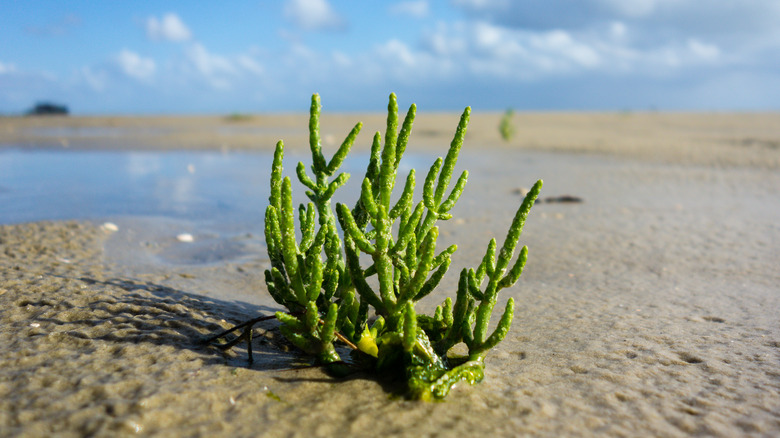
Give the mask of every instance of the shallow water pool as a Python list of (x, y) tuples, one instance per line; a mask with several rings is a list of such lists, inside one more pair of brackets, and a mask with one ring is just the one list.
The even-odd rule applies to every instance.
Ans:
[(268, 196), (267, 189), (271, 156), (267, 154), (196, 152), (155, 152), (31, 151), (12, 151), (0, 152), (0, 223), (14, 223), (44, 220), (79, 219), (95, 219), (117, 216), (158, 216), (211, 222), (260, 220)]
[[(249, 253), (264, 253), (255, 241), (260, 238), (240, 239), (240, 244), (236, 243), (237, 236), (262, 236), (263, 217), (268, 200), (272, 154), (263, 152), (160, 151), (89, 151), (25, 150), (10, 149), (0, 152), (0, 225), (47, 220), (79, 220), (110, 221), (122, 224), (123, 232), (130, 226), (135, 230), (132, 237), (142, 241), (155, 242), (173, 241), (170, 247), (156, 251), (161, 261), (179, 264), (206, 264), (233, 259)], [(347, 158), (341, 170), (352, 174), (353, 178), (336, 196), (350, 203), (358, 196), (359, 182), (355, 175), (363, 175), (368, 156), (359, 153)], [(284, 160), (285, 174), (293, 178), (294, 203), (308, 202), (293, 170), (298, 161), (310, 162), (310, 157), (288, 153)], [(400, 174), (405, 175), (411, 167), (429, 166), (434, 158), (426, 155), (408, 156), (401, 165)], [(196, 243), (176, 242), (175, 237), (180, 233), (195, 234)]]

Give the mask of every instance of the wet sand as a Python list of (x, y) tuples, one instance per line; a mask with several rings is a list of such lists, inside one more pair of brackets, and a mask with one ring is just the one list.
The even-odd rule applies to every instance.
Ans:
[[(395, 399), (385, 384), (360, 376), (334, 381), (318, 369), (297, 367), (307, 361), (282, 339), (272, 321), (261, 325), (254, 343), (256, 364), (248, 368), (243, 347), (226, 353), (202, 345), (201, 339), (229, 324), (279, 309), (266, 293), (261, 274), (268, 262), (257, 236), (233, 242), (227, 251), (246, 250), (246, 256), (203, 265), (160, 261), (207, 256), (223, 246), (188, 247), (174, 237), (179, 228), (158, 219), (118, 218), (116, 233), (95, 222), (44, 222), (0, 226), (0, 436), (212, 435), (321, 436), (411, 435), (428, 436), (496, 435), (597, 436), (774, 436), (780, 433), (780, 175), (780, 115), (614, 114), (521, 114), (516, 117), (517, 137), (508, 145), (497, 139), (497, 114), (475, 115), (459, 166), (470, 169), (469, 184), (450, 221), (442, 224), (441, 246), (455, 242), (460, 246), (444, 285), (420, 305), (427, 311), (453, 292), (459, 268), (478, 263), (490, 236), (502, 239), (523, 191), (539, 178), (546, 180), (542, 198), (577, 197), (583, 202), (539, 202), (532, 211), (520, 242), (529, 246), (529, 261), (518, 285), (501, 293), (516, 300), (515, 322), (507, 339), (488, 355), (485, 381), (475, 386), (459, 385), (443, 403), (418, 403)], [(0, 119), (0, 143), (26, 147), (111, 148), (271, 148), (278, 136), (299, 151), (306, 133), (200, 135), (196, 132), (230, 124), (222, 119), (152, 119)], [(443, 154), (457, 120), (457, 114), (419, 115), (410, 149)], [(356, 119), (379, 125), (379, 116), (323, 116), (323, 134), (344, 135)], [(275, 125), (305, 130), (305, 115), (277, 116)], [(33, 125), (50, 130), (46, 142), (24, 130)], [(100, 137), (108, 131), (83, 131), (89, 127), (115, 127), (113, 140)], [(142, 133), (183, 131), (165, 138)], [(258, 116), (237, 126), (252, 126), (265, 118)], [(370, 138), (365, 131), (359, 139), (364, 148)]]

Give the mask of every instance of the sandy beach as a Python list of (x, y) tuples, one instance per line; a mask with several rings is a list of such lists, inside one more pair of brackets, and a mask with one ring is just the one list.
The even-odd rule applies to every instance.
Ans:
[[(385, 384), (363, 375), (333, 380), (287, 344), (273, 320), (258, 326), (254, 342), (255, 362), (250, 368), (244, 347), (225, 352), (203, 345), (203, 338), (235, 323), (281, 309), (266, 292), (262, 272), (268, 265), (261, 236), (249, 233), (221, 250), (242, 255), (201, 263), (161, 263), (161, 258), (208, 258), (217, 246), (187, 246), (175, 237), (181, 226), (158, 218), (126, 217), (0, 225), (0, 436), (276, 436), (285, 437), (370, 436), (779, 436), (780, 428), (780, 114), (564, 113), (515, 115), (516, 138), (505, 143), (498, 136), (499, 113), (475, 113), (458, 166), (470, 171), (469, 183), (449, 222), (442, 223), (441, 246), (457, 242), (459, 249), (443, 285), (419, 306), (428, 311), (454, 292), (460, 268), (477, 264), (490, 237), (502, 239), (525, 190), (541, 177), (545, 182), (541, 199), (533, 208), (520, 242), (529, 247), (529, 260), (519, 284), (503, 292), (498, 301), (515, 298), (515, 319), (509, 336), (486, 357), (486, 380), (475, 386), (459, 385), (443, 403), (400, 401)], [(293, 153), (305, 154), (307, 115), (257, 115), (241, 121), (218, 117), (132, 117), (0, 118), (0, 155), (5, 150), (186, 150), (267, 153), (281, 137)], [(445, 154), (458, 114), (418, 114), (407, 154)], [(356, 120), (365, 123), (355, 149), (368, 150), (371, 132), (383, 129), (383, 114), (324, 114), (321, 121), (325, 153), (332, 153)], [(293, 176), (295, 161), (285, 161), (286, 174)]]

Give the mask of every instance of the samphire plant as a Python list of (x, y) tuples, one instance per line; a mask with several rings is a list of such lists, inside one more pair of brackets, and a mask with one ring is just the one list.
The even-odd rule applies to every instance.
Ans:
[[(520, 276), (527, 258), (527, 247), (522, 247), (511, 266), (524, 222), (542, 186), (541, 179), (530, 190), (517, 211), (501, 248), (491, 238), (484, 256), (478, 266), (461, 270), (454, 303), (448, 296), (431, 315), (417, 314), (415, 305), (437, 287), (449, 267), (457, 245), (438, 250), (439, 222), (451, 219), (450, 211), (462, 194), (469, 174), (465, 170), (449, 189), (470, 116), (470, 107), (464, 110), (447, 155), (435, 161), (423, 180), (422, 200), (414, 201), (417, 177), (414, 169), (407, 174), (399, 197), (393, 197), (399, 165), (408, 144), (417, 107), (412, 104), (399, 128), (398, 109), (395, 94), (390, 95), (384, 140), (379, 132), (374, 135), (367, 169), (362, 182), (360, 197), (353, 205), (331, 203), (335, 192), (351, 177), (338, 171), (362, 126), (359, 122), (329, 160), (322, 153), (319, 130), (320, 98), (315, 93), (311, 101), (309, 129), (312, 163), (309, 169), (300, 161), (296, 168), (297, 178), (306, 188), (310, 203), (293, 208), (291, 179), (283, 174), (284, 142), (278, 141), (273, 158), (270, 201), (265, 213), (265, 236), (271, 268), (264, 273), (269, 294), (288, 310), (273, 315), (281, 322), (280, 330), (289, 341), (337, 375), (359, 369), (400, 376), (406, 383), (406, 396), (412, 399), (431, 400), (445, 397), (456, 382), (465, 381), (472, 384), (483, 379), (485, 354), (507, 336), (513, 317), (514, 301), (510, 297), (494, 330), (488, 329), (499, 291), (513, 285)], [(216, 339), (243, 327), (243, 334), (224, 346), (231, 346), (243, 339), (251, 340), (252, 325), (264, 318), (257, 318), (211, 338)], [(449, 354), (451, 348), (463, 342), (469, 353), (461, 358)], [(338, 351), (338, 343), (351, 349), (348, 358)]]
[(514, 136), (515, 132), (515, 128), (512, 124), (512, 118), (514, 114), (514, 110), (510, 108), (505, 111), (500, 121), (498, 129), (501, 136), (503, 140), (507, 142), (511, 141)]

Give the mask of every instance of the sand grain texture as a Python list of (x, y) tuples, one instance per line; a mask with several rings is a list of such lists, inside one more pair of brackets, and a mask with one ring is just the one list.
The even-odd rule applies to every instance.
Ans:
[[(486, 380), (476, 386), (458, 386), (444, 403), (419, 403), (393, 399), (381, 384), (364, 376), (338, 381), (315, 369), (287, 370), (305, 362), (279, 335), (273, 322), (261, 325), (254, 345), (257, 363), (248, 369), (243, 347), (227, 354), (200, 344), (202, 338), (232, 323), (275, 308), (263, 286), (264, 253), (243, 261), (197, 267), (156, 266), (147, 262), (133, 235), (148, 227), (130, 218), (114, 234), (91, 222), (46, 222), (0, 226), (0, 436), (147, 436), (366, 436), (371, 435), (460, 436), (778, 436), (780, 429), (780, 178), (777, 172), (779, 135), (765, 121), (774, 115), (722, 116), (698, 127), (694, 135), (671, 141), (653, 140), (672, 136), (646, 120), (635, 127), (657, 136), (619, 134), (597, 124), (586, 130), (588, 115), (560, 115), (559, 124), (586, 134), (553, 140), (562, 133), (544, 124), (543, 114), (532, 131), (512, 145), (499, 144), (477, 123), (458, 166), (471, 170), (470, 182), (450, 221), (442, 224), (442, 245), (460, 244), (445, 285), (421, 306), (428, 310), (452, 293), (459, 267), (478, 263), (489, 237), (502, 239), (524, 187), (544, 177), (543, 197), (576, 196), (582, 203), (540, 203), (533, 208), (520, 243), (530, 246), (529, 261), (518, 285), (502, 293), (501, 301), (512, 295), (517, 303), (514, 324), (508, 338), (487, 357)], [(111, 247), (126, 238), (139, 254), (126, 256), (141, 261), (131, 265)], [(418, 133), (449, 131), (456, 116), (448, 115), (446, 124), (422, 122)], [(649, 116), (688, 127), (692, 117), (658, 114)], [(603, 148), (576, 139), (611, 137)], [(536, 136), (550, 144), (522, 145)], [(422, 140), (419, 147), (429, 152), (433, 146)]]

